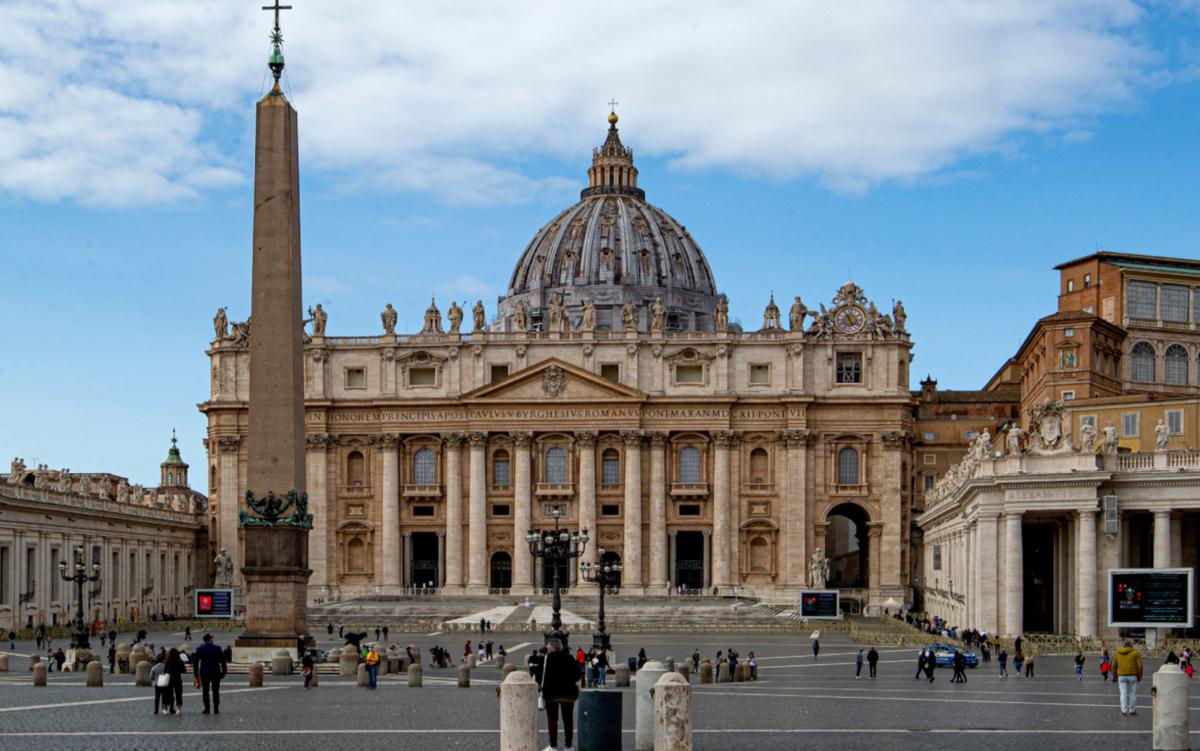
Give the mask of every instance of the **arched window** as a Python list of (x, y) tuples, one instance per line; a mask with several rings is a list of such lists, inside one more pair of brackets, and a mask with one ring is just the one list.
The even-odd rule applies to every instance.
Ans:
[(1140, 383), (1153, 383), (1155, 379), (1156, 363), (1156, 354), (1153, 346), (1146, 341), (1136, 343), (1131, 351), (1131, 380)]
[(429, 449), (420, 449), (413, 456), (413, 484), (419, 486), (432, 486), (436, 484), (436, 458), (434, 452)]
[(604, 450), (602, 454), (601, 467), (601, 484), (607, 486), (615, 486), (621, 484), (620, 471), (620, 456), (616, 449), (610, 448)]
[(765, 484), (769, 482), (769, 463), (767, 451), (763, 448), (759, 447), (752, 450), (750, 454), (750, 483), (755, 484)]
[(361, 452), (354, 450), (348, 454), (346, 462), (346, 483), (348, 487), (360, 489), (364, 487), (365, 479), (365, 458)]
[(549, 448), (546, 452), (546, 482), (552, 484), (567, 484), (567, 475), (566, 452), (564, 448), (558, 446)]
[(1177, 343), (1167, 347), (1164, 358), (1164, 383), (1171, 385), (1187, 385), (1189, 360), (1186, 349)]
[(504, 450), (498, 450), (493, 455), (493, 477), (492, 484), (497, 487), (507, 488), (511, 485), (510, 474), (510, 461), (508, 452)]
[(845, 447), (838, 451), (838, 485), (859, 485), (860, 470), (859, 467), (859, 454), (856, 449), (849, 447)]
[(679, 465), (679, 483), (685, 483), (695, 484), (701, 482), (700, 452), (698, 448), (692, 447), (686, 447), (680, 450), (678, 459)]

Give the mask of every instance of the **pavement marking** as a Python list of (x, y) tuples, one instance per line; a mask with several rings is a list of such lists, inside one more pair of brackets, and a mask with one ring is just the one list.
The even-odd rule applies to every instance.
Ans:
[[(0, 712), (12, 712), (72, 707), (141, 701), (153, 701), (153, 695), (140, 695), (142, 696), (84, 701), (76, 701), (64, 703), (20, 706), (0, 707)], [(294, 686), (265, 686), (261, 688), (234, 689), (223, 691), (221, 695), (248, 692), (286, 689)]]
[(441, 635), (444, 631), (437, 631), (426, 634), (429, 637)]
[[(804, 654), (778, 656), (760, 657), (756, 657), (757, 661), (788, 659), (812, 658), (811, 652)], [(911, 653), (911, 649), (888, 649), (886, 650), (877, 650), (878, 654)], [(848, 656), (857, 654), (854, 652), (822, 652), (822, 654), (828, 657)]]
[[(693, 728), (693, 734), (776, 735), (817, 734), (913, 734), (961, 734), (1027, 736), (1050, 735), (1152, 735), (1152, 730), (1114, 729), (1011, 729), (989, 728), (739, 728)], [(237, 736), (336, 735), (416, 735), (440, 734), (499, 735), (499, 729), (475, 729), (455, 727), (423, 729), (406, 728), (382, 729), (349, 728), (343, 729), (236, 729), (153, 730), (149, 731), (104, 731), (103, 735), (124, 737), (177, 736)], [(92, 731), (17, 731), (13, 732), (0, 732), (0, 737), (89, 737), (97, 734)], [(622, 734), (633, 734), (636, 730), (623, 727)], [(539, 735), (547, 735), (546, 729), (539, 729)], [(1198, 731), (1191, 731), (1191, 735), (1200, 735)]]
[[(1096, 708), (1114, 708), (1114, 702), (1092, 703), (1012, 700), (1006, 701), (991, 699), (958, 699), (927, 696), (915, 697), (889, 697), (856, 695), (852, 696), (839, 696), (835, 694), (824, 694), (745, 692), (705, 691), (703, 695), (710, 696), (760, 697), (795, 699), (799, 698), (814, 699), (828, 699), (872, 701), (917, 702), (928, 703), (932, 701), (942, 703), (990, 704), (1017, 705), (1029, 705)], [(1192, 707), (1190, 711), (1200, 711), (1200, 708)]]

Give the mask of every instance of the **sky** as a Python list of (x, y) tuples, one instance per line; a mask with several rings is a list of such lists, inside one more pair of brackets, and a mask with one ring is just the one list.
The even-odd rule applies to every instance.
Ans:
[[(1200, 231), (1200, 1), (1012, 0), (996, 3), (919, 0), (548, 2), (294, 0), (283, 16), (286, 91), (299, 112), (305, 303), (327, 308), (329, 335), (374, 335), (385, 303), (396, 306), (400, 330), (417, 330), (430, 297), (496, 306), (518, 257), (538, 228), (579, 198), (592, 148), (603, 142), (609, 100), (616, 98), (623, 142), (633, 148), (646, 198), (684, 223), (705, 252), (734, 318), (756, 326), (770, 295), (824, 303), (850, 277), (883, 309), (903, 298), (915, 344), (914, 375), (932, 375), (942, 388), (979, 388), (1011, 356), (1037, 319), (1056, 310), (1057, 264), (1102, 249), (1196, 258)], [(270, 18), (258, 1), (151, 3), (129, 0), (0, 0), (0, 299), (9, 336), (0, 367), (0, 456), (155, 484), (174, 428), (186, 461), (203, 467), (206, 422), (195, 406), (208, 396), (207, 346), (216, 307), (243, 321), (249, 308), (254, 102), (267, 90)]]

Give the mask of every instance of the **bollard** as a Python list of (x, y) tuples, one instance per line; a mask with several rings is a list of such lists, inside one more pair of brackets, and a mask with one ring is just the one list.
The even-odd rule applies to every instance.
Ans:
[(310, 688), (316, 688), (319, 684), (319, 672), (317, 664), (314, 664), (311, 675), (311, 679), (309, 684)]
[(474, 653), (467, 655), (466, 666), (470, 668), (476, 668), (476, 657)]
[(654, 693), (654, 724), (653, 747), (654, 751), (692, 751), (692, 710), (691, 687), (681, 674), (675, 673), (666, 673), (657, 682)]
[(700, 684), (711, 684), (713, 681), (713, 668), (710, 660), (706, 658), (700, 662), (698, 679)]
[(151, 687), (150, 675), (152, 664), (148, 661), (141, 661), (137, 664), (135, 676), (135, 685), (139, 687)]
[(280, 649), (275, 652), (271, 661), (271, 674), (277, 676), (285, 676), (292, 674), (293, 662), (289, 652), (285, 649)]
[(501, 706), (500, 713), (500, 751), (538, 751), (538, 734), (537, 683), (526, 671), (514, 671), (503, 680), (499, 689)]
[(409, 688), (416, 688), (423, 687), (423, 672), (420, 663), (413, 663), (407, 668), (408, 684)]
[(750, 667), (748, 663), (742, 662), (737, 665), (735, 672), (735, 681), (740, 682), (745, 682), (750, 680)]
[(365, 663), (357, 666), (357, 687), (369, 687), (369, 677)]
[(45, 687), (47, 684), (47, 666), (40, 662), (32, 667), (33, 677), (33, 687)]
[(664, 664), (668, 672), (675, 672), (676, 666), (675, 659), (672, 657), (667, 657), (664, 662)]
[(458, 687), (463, 688), (468, 688), (470, 685), (470, 669), (467, 664), (459, 665), (458, 674)]
[(503, 670), (506, 663), (506, 659), (504, 655), (496, 655), (495, 661), (497, 668)]
[(263, 687), (263, 680), (264, 668), (262, 664), (257, 662), (250, 665), (248, 673), (248, 683), (249, 687)]
[(661, 676), (668, 672), (663, 663), (656, 660), (652, 660), (645, 663), (636, 675), (635, 708), (636, 717), (635, 746), (635, 751), (654, 751), (654, 708), (651, 690)]
[(677, 672), (690, 682), (691, 664), (687, 661), (683, 661), (679, 666), (676, 672)]
[(509, 663), (502, 668), (501, 673), (501, 681), (505, 678), (511, 673), (518, 670), (518, 668), (515, 664)]
[(32, 671), (34, 670), (35, 666), (41, 663), (41, 656), (35, 653), (30, 655), (29, 660), (29, 670)]
[(598, 690), (586, 690), (579, 693), (578, 709), (577, 743), (575, 747), (579, 751), (622, 751), (622, 729), (621, 725), (622, 703), (622, 692)]
[(419, 664), (417, 663), (411, 663), (407, 656), (401, 656), (396, 661), (397, 664), (395, 672), (403, 673), (407, 672), (408, 668), (411, 664)]
[(0, 654), (0, 672), (9, 672), (9, 656), (5, 654)]
[(718, 665), (717, 669), (716, 682), (719, 683), (729, 682), (731, 678), (729, 671), (729, 666), (727, 662), (723, 662)]
[(627, 665), (621, 664), (616, 666), (614, 673), (615, 676), (614, 683), (616, 687), (630, 687), (630, 671)]
[(1153, 734), (1153, 751), (1187, 751), (1189, 747), (1189, 677), (1176, 665), (1163, 665), (1152, 677)]
[(103, 677), (104, 673), (102, 664), (98, 661), (93, 661), (88, 663), (85, 669), (86, 673), (86, 687), (103, 687)]
[(356, 649), (351, 645), (347, 645), (341, 652), (339, 659), (339, 676), (354, 676), (357, 674), (358, 662), (358, 654)]
[(130, 648), (128, 644), (124, 643), (119, 643), (116, 649), (116, 673), (121, 674), (126, 674), (130, 672), (129, 662)]

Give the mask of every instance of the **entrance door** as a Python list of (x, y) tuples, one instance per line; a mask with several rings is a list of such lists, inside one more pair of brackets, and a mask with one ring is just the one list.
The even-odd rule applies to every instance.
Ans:
[(699, 531), (681, 531), (675, 533), (675, 556), (676, 560), (673, 584), (682, 585), (689, 589), (702, 590), (704, 583), (704, 533)]
[(1053, 584), (1054, 558), (1054, 527), (1049, 524), (1025, 524), (1022, 529), (1024, 578), (1023, 631), (1028, 632), (1054, 633), (1054, 588)]
[(433, 532), (415, 532), (411, 535), (412, 543), (412, 569), (411, 582), (414, 587), (440, 587), (440, 581), (438, 535)]
[[(554, 576), (556, 566), (551, 563), (550, 559), (542, 558), (543, 570), (543, 575), (542, 586), (545, 591), (552, 592), (555, 584)], [(565, 590), (571, 586), (570, 571), (570, 566), (568, 560), (562, 560), (557, 564), (558, 574), (558, 585), (560, 589)]]
[(497, 552), (491, 557), (490, 574), (490, 588), (495, 589), (509, 589), (512, 585), (512, 560), (510, 555), (506, 552)]

